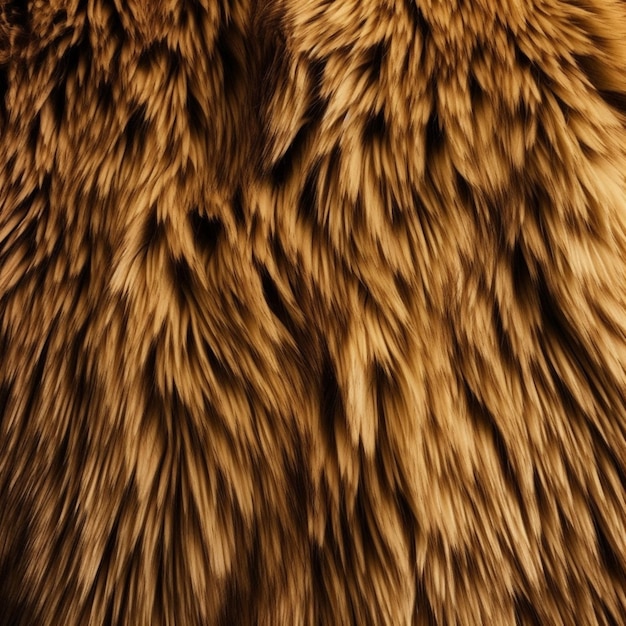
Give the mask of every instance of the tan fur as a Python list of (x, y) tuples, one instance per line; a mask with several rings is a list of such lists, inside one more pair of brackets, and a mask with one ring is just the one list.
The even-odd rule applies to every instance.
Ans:
[(0, 5), (0, 272), (0, 625), (256, 625), (381, 624), (444, 625), (625, 624), (626, 610), (626, 6), (622, 0), (343, 0), (274, 0), (263, 4), (247, 0), (64, 0), (13, 2)]

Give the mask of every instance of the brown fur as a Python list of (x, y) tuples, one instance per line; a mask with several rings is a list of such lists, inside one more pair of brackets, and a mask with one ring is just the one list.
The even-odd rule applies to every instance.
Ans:
[(12, 0), (0, 10), (0, 625), (258, 625), (379, 624), (446, 625), (625, 624), (626, 604), (626, 4), (620, 0), (343, 0), (277, 0), (259, 4), (250, 0), (62, 0), (24, 2)]

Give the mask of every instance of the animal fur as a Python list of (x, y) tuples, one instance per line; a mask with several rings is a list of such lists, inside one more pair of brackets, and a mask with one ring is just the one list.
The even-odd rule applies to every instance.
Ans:
[(626, 4), (621, 0), (175, 0), (4, 0), (0, 5), (0, 625), (206, 626), (211, 625), (626, 625)]

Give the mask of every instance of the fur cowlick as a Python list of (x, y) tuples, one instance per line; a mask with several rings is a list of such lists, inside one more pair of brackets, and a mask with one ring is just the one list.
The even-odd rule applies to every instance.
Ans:
[(621, 0), (3, 0), (0, 4), (0, 626), (613, 626), (626, 624), (626, 3)]

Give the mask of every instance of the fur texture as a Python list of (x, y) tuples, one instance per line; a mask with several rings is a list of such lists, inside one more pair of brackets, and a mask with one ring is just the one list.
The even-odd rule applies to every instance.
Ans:
[(205, 625), (613, 625), (626, 623), (626, 9), (624, 0), (274, 0), (258, 4), (252, 0), (12, 0), (0, 6), (0, 625), (200, 626)]

